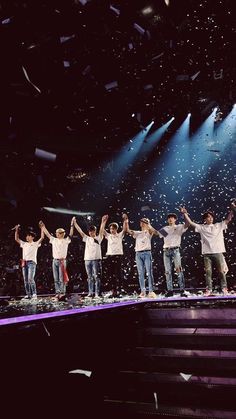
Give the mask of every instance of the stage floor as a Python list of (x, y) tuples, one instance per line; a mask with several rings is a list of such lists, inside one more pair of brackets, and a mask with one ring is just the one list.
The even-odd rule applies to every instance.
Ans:
[(121, 307), (123, 306), (143, 304), (154, 304), (161, 308), (166, 307), (170, 308), (183, 307), (204, 307), (209, 306), (214, 307), (227, 306), (231, 308), (236, 305), (236, 294), (228, 294), (226, 297), (221, 294), (215, 294), (209, 297), (204, 296), (203, 293), (199, 294), (188, 292), (188, 297), (181, 297), (179, 293), (171, 297), (166, 298), (164, 294), (157, 294), (157, 298), (139, 298), (137, 294), (128, 295), (118, 298), (110, 297), (108, 293), (99, 298), (90, 298), (76, 293), (68, 295), (65, 301), (59, 301), (52, 295), (46, 295), (38, 296), (37, 300), (26, 300), (22, 298), (13, 299), (12, 297), (1, 297), (0, 302), (0, 326), (28, 321), (27, 322), (54, 317), (58, 317), (79, 314), (94, 311)]

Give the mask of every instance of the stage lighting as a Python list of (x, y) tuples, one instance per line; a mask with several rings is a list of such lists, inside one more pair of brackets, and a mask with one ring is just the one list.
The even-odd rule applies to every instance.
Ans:
[(54, 213), (58, 213), (67, 215), (71, 215), (86, 216), (86, 217), (95, 215), (95, 213), (93, 212), (85, 212), (73, 210), (70, 210), (66, 208), (58, 208), (46, 207), (41, 208), (47, 211)]

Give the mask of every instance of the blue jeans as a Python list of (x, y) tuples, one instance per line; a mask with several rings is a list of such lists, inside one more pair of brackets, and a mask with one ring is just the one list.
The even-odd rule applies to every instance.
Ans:
[(212, 290), (212, 262), (215, 262), (218, 273), (220, 277), (221, 285), (221, 289), (226, 288), (227, 288), (226, 274), (224, 272), (225, 261), (222, 253), (217, 253), (215, 254), (204, 254), (204, 264), (206, 279), (206, 285), (207, 289)]
[[(100, 293), (100, 289), (101, 281), (100, 276), (101, 278), (101, 270), (102, 266), (100, 258), (99, 260), (85, 260), (85, 267), (87, 275), (88, 287), (89, 295), (93, 295), (94, 291), (97, 297)], [(94, 288), (94, 282), (95, 284), (95, 291)]]
[(36, 284), (34, 279), (36, 270), (36, 263), (33, 261), (25, 261), (25, 266), (22, 267), (22, 272), (24, 281), (24, 285), (26, 293), (29, 298), (32, 297), (33, 294), (36, 294)]
[(184, 281), (184, 277), (182, 269), (180, 251), (181, 250), (177, 247), (172, 247), (174, 248), (163, 249), (163, 259), (164, 263), (167, 288), (168, 291), (173, 291), (172, 267), (174, 263), (174, 265), (178, 278), (178, 282), (180, 290), (181, 291), (183, 291), (185, 286)]
[[(64, 282), (63, 277), (63, 273), (60, 260), (58, 259), (53, 259), (53, 263), (52, 264), (54, 281), (55, 289), (55, 293), (58, 294), (65, 294), (66, 292), (66, 285)], [(66, 260), (64, 260), (64, 265), (66, 269)]]
[(135, 258), (137, 266), (138, 273), (139, 279), (139, 283), (141, 291), (142, 292), (146, 292), (145, 281), (145, 273), (147, 274), (148, 280), (148, 288), (149, 292), (153, 292), (153, 286), (154, 278), (153, 280), (152, 259), (152, 255), (150, 250), (146, 250), (148, 251), (137, 251), (136, 254)]

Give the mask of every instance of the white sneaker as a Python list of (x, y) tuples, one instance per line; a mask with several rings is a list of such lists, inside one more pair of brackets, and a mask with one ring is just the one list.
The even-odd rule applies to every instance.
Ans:
[(37, 294), (33, 294), (32, 297), (32, 299), (36, 300), (37, 298)]
[(148, 293), (148, 298), (157, 298), (157, 296), (155, 292), (153, 291), (152, 291)]

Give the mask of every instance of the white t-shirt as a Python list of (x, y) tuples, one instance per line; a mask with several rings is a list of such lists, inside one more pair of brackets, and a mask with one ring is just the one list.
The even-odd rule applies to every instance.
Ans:
[(148, 233), (150, 232), (146, 230), (142, 231), (133, 231), (133, 236), (136, 240), (135, 246), (135, 250), (136, 252), (139, 251), (151, 250), (151, 244), (152, 234)]
[(226, 251), (225, 248), (224, 240), (223, 231), (227, 229), (227, 225), (225, 221), (220, 222), (212, 224), (196, 224), (195, 229), (196, 232), (200, 233), (201, 238), (202, 254), (209, 254), (222, 253)]
[(124, 232), (122, 231), (118, 233), (114, 234), (109, 233), (105, 231), (104, 233), (105, 237), (107, 240), (107, 251), (106, 255), (123, 255), (123, 249), (122, 240), (124, 236)]
[(101, 236), (92, 237), (85, 235), (83, 238), (83, 242), (85, 242), (85, 249), (84, 256), (84, 260), (98, 260), (102, 259), (101, 246), (102, 239)]
[(42, 244), (38, 242), (40, 241), (33, 242), (35, 241), (31, 242), (31, 243), (20, 240), (20, 246), (23, 250), (23, 254), (22, 256), (23, 260), (30, 261), (37, 263), (37, 253), (38, 249), (41, 245)]
[(182, 235), (187, 229), (184, 224), (179, 224), (177, 225), (169, 226), (169, 225), (164, 227), (160, 230), (159, 231), (159, 236), (164, 239), (164, 241), (163, 248), (178, 247), (180, 247), (181, 243), (181, 237)]
[(68, 246), (71, 241), (70, 237), (68, 236), (65, 238), (60, 239), (55, 237), (51, 236), (49, 243), (53, 244), (52, 245), (52, 254), (54, 259), (66, 259), (67, 256)]

